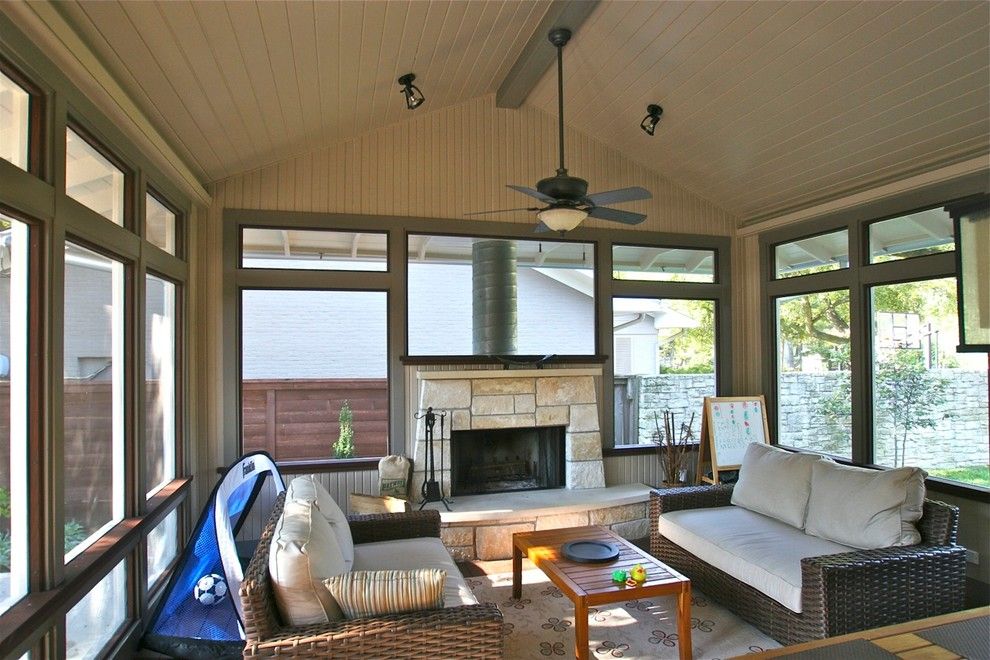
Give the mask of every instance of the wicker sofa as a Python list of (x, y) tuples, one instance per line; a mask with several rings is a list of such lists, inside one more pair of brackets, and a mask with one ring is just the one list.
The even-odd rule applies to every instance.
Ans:
[(751, 586), (699, 559), (662, 535), (658, 523), (660, 515), (676, 511), (732, 506), (733, 485), (710, 485), (653, 491), (650, 498), (650, 545), (652, 554), (688, 577), (699, 590), (730, 609), (781, 643), (790, 644), (956, 611), (963, 608), (965, 571), (965, 549), (957, 544), (958, 508), (939, 502), (924, 500), (922, 518), (916, 523), (922, 542), (917, 545), (845, 552), (801, 559), (801, 613), (795, 612)]
[[(243, 605), (246, 642), (244, 657), (266, 657), (270, 656), (392, 658), (409, 656), (416, 649), (432, 649), (442, 657), (482, 659), (501, 657), (503, 626), (502, 614), (494, 604), (469, 605), (340, 621), (308, 626), (294, 627), (284, 625), (280, 619), (269, 574), (269, 550), (276, 525), (283, 512), (285, 493), (278, 497), (245, 573), (239, 594)], [(348, 516), (355, 545), (424, 537), (440, 537), (440, 519), (438, 511), (419, 511), (407, 513)]]

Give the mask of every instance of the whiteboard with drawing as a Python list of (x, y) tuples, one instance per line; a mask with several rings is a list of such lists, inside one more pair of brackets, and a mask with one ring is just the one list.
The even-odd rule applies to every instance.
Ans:
[(738, 469), (747, 447), (750, 442), (760, 442), (769, 443), (769, 439), (765, 401), (762, 395), (742, 397), (706, 397), (704, 402), (700, 459), (710, 462), (715, 483), (719, 471)]

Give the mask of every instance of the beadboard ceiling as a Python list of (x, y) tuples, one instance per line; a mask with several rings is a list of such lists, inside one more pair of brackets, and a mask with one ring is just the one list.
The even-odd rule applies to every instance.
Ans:
[[(745, 222), (770, 217), (989, 152), (990, 138), (990, 2), (883, 2), (633, 2), (602, 0), (564, 50), (566, 123), (714, 203)], [(394, 79), (412, 70), (428, 101), (417, 114), (496, 92), (550, 7), (551, 1), (281, 2), (85, 2), (58, 4), (61, 11), (203, 182), (211, 182), (409, 118)], [(525, 102), (556, 115), (556, 77), (552, 68), (538, 82)], [(638, 129), (648, 103), (660, 103), (665, 111), (653, 139)]]

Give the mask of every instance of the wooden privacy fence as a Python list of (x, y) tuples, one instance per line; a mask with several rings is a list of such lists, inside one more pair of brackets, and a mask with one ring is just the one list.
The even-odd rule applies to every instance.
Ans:
[(242, 386), (242, 435), (243, 451), (266, 450), (277, 460), (316, 460), (332, 458), (332, 446), (339, 436), (339, 414), (344, 400), (349, 403), (353, 416), (353, 440), (356, 457), (387, 455), (388, 417), (388, 388), (386, 379), (272, 379), (268, 380), (244, 380)]
[[(64, 520), (77, 522), (90, 532), (112, 518), (112, 477), (113, 463), (112, 430), (112, 391), (110, 381), (68, 380), (64, 384), (64, 411), (62, 449), (64, 468), (63, 478), (64, 500)], [(146, 400), (149, 404), (146, 413), (145, 464), (151, 479), (158, 479), (162, 473), (163, 432), (160, 415), (156, 413), (155, 405), (160, 389), (158, 381), (146, 381)], [(9, 414), (0, 414), (0, 485), (9, 485), (10, 427)], [(0, 383), (0, 411), (9, 411), (10, 385), (7, 381)]]

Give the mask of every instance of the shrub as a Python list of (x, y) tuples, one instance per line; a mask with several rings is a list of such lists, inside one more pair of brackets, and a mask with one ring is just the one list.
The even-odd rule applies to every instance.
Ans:
[(335, 458), (352, 458), (355, 452), (353, 442), (353, 414), (349, 402), (345, 400), (341, 407), (339, 415), (339, 435), (337, 441), (332, 445), (333, 453)]

